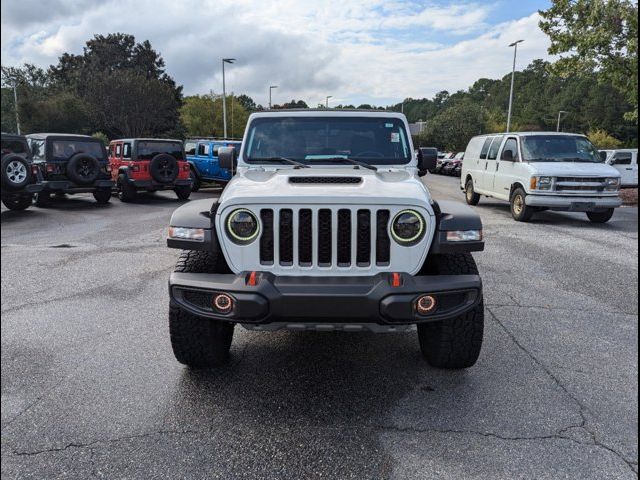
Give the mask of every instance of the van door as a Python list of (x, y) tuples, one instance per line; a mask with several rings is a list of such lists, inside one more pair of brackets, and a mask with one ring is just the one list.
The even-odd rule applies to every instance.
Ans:
[(488, 151), (486, 160), (484, 160), (484, 170), (481, 176), (481, 183), (482, 191), (493, 194), (494, 180), (495, 174), (498, 167), (498, 156), (503, 139), (503, 136), (495, 136), (493, 139)]
[[(509, 198), (511, 187), (519, 176), (521, 154), (519, 150), (519, 143), (517, 137), (507, 136), (503, 146), (500, 152), (493, 181), (492, 189), (495, 193), (496, 197), (508, 200)], [(513, 161), (505, 160), (505, 152), (510, 151)]]
[(620, 172), (622, 179), (622, 186), (638, 186), (638, 175), (637, 152), (629, 151), (618, 151), (613, 154), (610, 164)]

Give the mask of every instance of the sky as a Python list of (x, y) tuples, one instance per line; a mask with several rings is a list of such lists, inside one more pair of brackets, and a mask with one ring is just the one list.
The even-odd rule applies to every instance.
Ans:
[(268, 105), (269, 85), (275, 85), (273, 103), (301, 99), (314, 107), (331, 94), (331, 104), (360, 104), (389, 105), (407, 98), (430, 98), (441, 90), (455, 91), (468, 88), (479, 78), (500, 78), (511, 71), (514, 50), (507, 46), (515, 40), (526, 40), (518, 48), (517, 68), (521, 69), (537, 58), (547, 59), (548, 39), (538, 27), (538, 10), (548, 8), (548, 0), (438, 1), (434, 0), (92, 0), (1, 0), (1, 59), (3, 65), (18, 65), (26, 62), (45, 67), (56, 63), (62, 52), (81, 53), (85, 42), (96, 34), (119, 32), (133, 34), (137, 41), (149, 40), (165, 60), (167, 72), (190, 94), (222, 91), (221, 57), (236, 58), (236, 62), (226, 68), (227, 93), (248, 94), (259, 104)]

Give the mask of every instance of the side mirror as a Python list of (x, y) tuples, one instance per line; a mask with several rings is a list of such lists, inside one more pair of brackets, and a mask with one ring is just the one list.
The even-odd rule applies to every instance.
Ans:
[(599, 153), (601, 161), (604, 162), (606, 162), (607, 158), (607, 152), (601, 151)]
[(228, 170), (232, 172), (236, 170), (237, 164), (237, 156), (236, 149), (232, 147), (220, 147), (218, 151), (218, 156), (219, 166), (224, 169)]
[(420, 176), (424, 176), (430, 170), (436, 169), (438, 157), (436, 149), (419, 149), (417, 158), (418, 162), (417, 168)]
[(515, 162), (514, 161), (514, 155), (512, 150), (507, 150), (503, 151), (501, 159), (505, 161)]

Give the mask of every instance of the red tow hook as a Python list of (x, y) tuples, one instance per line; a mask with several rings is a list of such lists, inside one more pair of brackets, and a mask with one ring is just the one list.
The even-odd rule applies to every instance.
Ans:
[(400, 287), (402, 284), (402, 279), (400, 273), (392, 273), (392, 282), (391, 286), (395, 288)]
[(247, 280), (247, 285), (250, 286), (256, 286), (257, 284), (257, 273), (254, 271), (253, 271), (248, 275)]

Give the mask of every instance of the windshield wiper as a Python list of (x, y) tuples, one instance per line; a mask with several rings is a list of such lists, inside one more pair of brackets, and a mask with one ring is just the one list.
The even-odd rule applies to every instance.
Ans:
[(309, 168), (310, 166), (306, 164), (284, 157), (278, 156), (273, 157), (261, 158), (249, 158), (249, 162), (257, 162), (261, 161), (270, 162), (278, 162), (293, 165), (297, 168)]
[(348, 163), (356, 166), (365, 168), (370, 170), (377, 171), (377, 167), (376, 167), (365, 162), (360, 161), (346, 157), (333, 157), (329, 158), (323, 158), (320, 160), (335, 163), (340, 162), (344, 163)]

